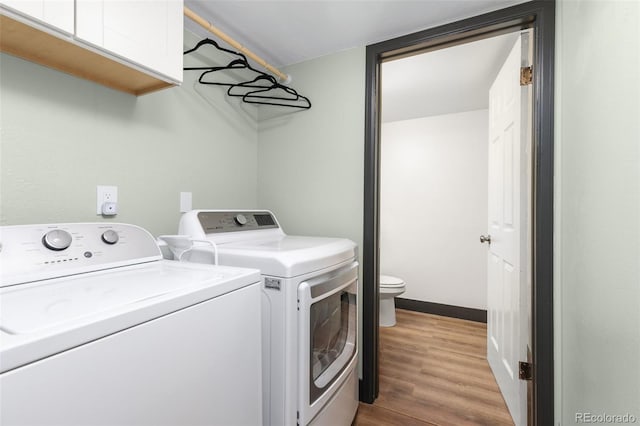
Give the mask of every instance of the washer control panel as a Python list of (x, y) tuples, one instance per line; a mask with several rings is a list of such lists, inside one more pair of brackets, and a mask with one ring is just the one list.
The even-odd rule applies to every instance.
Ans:
[(274, 217), (270, 212), (264, 211), (200, 211), (197, 216), (201, 226), (205, 234), (228, 232), (256, 230), (260, 229), (279, 228), (279, 227)]
[(161, 259), (160, 251), (152, 235), (138, 226), (126, 224), (88, 223), (25, 225), (0, 227), (0, 287), (33, 281), (69, 275)]

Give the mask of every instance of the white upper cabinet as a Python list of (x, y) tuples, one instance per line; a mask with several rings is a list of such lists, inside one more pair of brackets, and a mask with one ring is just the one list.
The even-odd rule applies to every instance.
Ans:
[(183, 14), (183, 0), (76, 0), (76, 37), (139, 65), (165, 75), (178, 82), (182, 81)]
[(74, 34), (74, 0), (2, 0), (2, 4), (20, 13), (36, 19), (50, 26), (70, 34)]
[(183, 77), (182, 63), (183, 37), (183, 0), (0, 0), (0, 51), (7, 53), (120, 90), (137, 95), (147, 93), (180, 84)]

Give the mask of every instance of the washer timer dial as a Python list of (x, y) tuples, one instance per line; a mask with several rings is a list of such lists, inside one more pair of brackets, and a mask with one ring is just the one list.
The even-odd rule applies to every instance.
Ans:
[(42, 241), (45, 247), (51, 250), (57, 251), (61, 251), (66, 249), (70, 246), (72, 241), (72, 237), (70, 233), (66, 231), (59, 229), (55, 229), (46, 233), (43, 237)]
[(239, 225), (242, 226), (246, 225), (248, 221), (245, 215), (241, 214), (237, 214), (234, 218), (235, 222)]
[(102, 234), (101, 238), (104, 243), (111, 245), (115, 244), (119, 241), (119, 237), (116, 231), (112, 230), (107, 230)]

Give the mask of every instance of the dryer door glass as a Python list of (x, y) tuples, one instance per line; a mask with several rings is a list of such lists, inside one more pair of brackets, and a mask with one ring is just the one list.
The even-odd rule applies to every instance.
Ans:
[(318, 302), (312, 305), (310, 314), (311, 338), (311, 356), (312, 376), (314, 381), (337, 359), (344, 349), (348, 333), (349, 299), (349, 295), (346, 291), (329, 297)]
[(323, 392), (340, 374), (351, 359), (355, 352), (356, 328), (356, 301), (355, 286), (344, 289), (330, 296), (318, 300), (310, 306), (310, 321), (309, 325), (310, 337), (310, 360), (309, 364), (311, 377), (310, 384), (310, 403), (316, 400)]

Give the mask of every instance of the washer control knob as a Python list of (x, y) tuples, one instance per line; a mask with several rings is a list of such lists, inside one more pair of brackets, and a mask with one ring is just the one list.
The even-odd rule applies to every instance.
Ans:
[(241, 214), (237, 214), (234, 219), (237, 224), (241, 226), (245, 225), (248, 221), (245, 215)]
[(119, 237), (116, 231), (112, 230), (108, 230), (103, 233), (101, 237), (103, 242), (110, 245), (116, 244), (119, 240)]
[(64, 230), (59, 229), (55, 229), (48, 232), (44, 235), (42, 241), (45, 247), (51, 250), (57, 251), (61, 251), (66, 249), (70, 246), (72, 241), (72, 237), (70, 233)]

